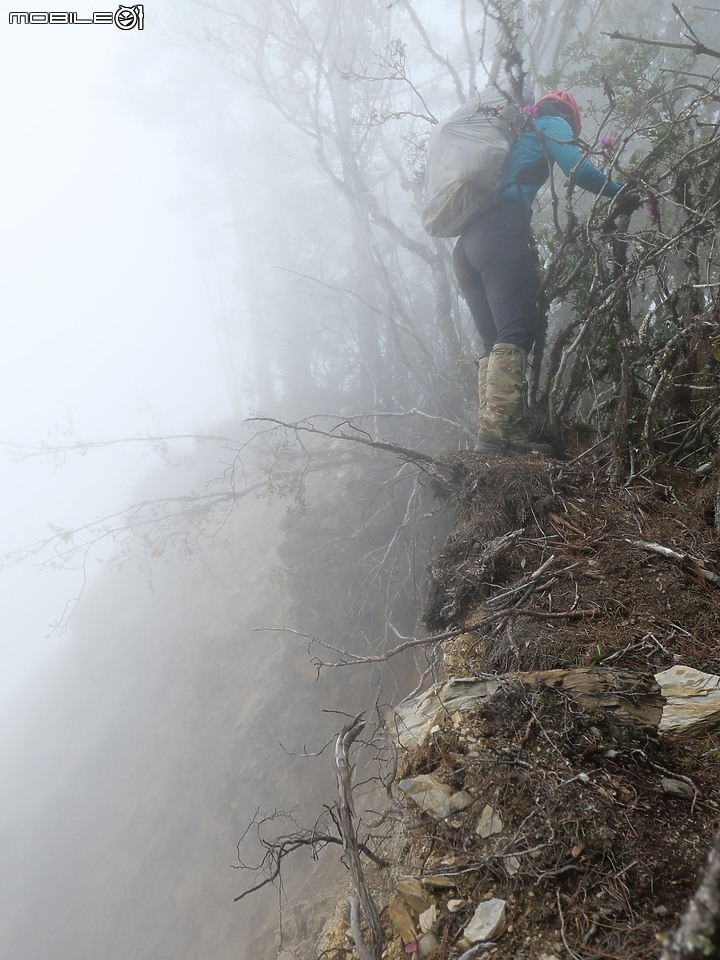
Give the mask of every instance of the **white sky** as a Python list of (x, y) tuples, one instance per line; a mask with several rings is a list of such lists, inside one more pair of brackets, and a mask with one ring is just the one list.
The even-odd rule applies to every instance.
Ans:
[[(10, 26), (5, 8), (0, 18), (0, 113), (3, 134), (0, 164), (0, 440), (32, 444), (59, 442), (68, 430), (88, 441), (121, 436), (199, 431), (233, 412), (216, 329), (224, 310), (238, 307), (230, 278), (235, 250), (216, 196), (202, 197), (202, 149), (196, 133), (205, 95), (217, 107), (219, 76), (210, 59), (191, 46), (173, 45), (154, 28), (152, 7), (145, 5), (145, 30), (123, 32), (112, 26)], [(39, 462), (10, 463), (0, 448), (0, 554), (43, 536), (48, 522), (70, 526), (121, 506), (135, 481), (155, 464), (123, 452), (71, 462), (61, 473)], [(49, 621), (60, 614), (69, 579), (29, 570), (0, 573), (0, 696), (28, 676), (31, 665), (59, 648), (60, 638), (43, 639)], [(69, 5), (83, 14), (110, 5)]]

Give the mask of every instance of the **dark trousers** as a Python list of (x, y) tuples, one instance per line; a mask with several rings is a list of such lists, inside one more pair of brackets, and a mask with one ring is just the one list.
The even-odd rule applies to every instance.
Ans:
[(537, 336), (539, 324), (538, 301), (539, 276), (537, 259), (532, 247), (529, 218), (520, 205), (504, 199), (471, 223), (456, 242), (453, 258), (455, 274), (480, 335), (485, 352), (489, 352), (495, 343), (515, 344), (529, 353)]

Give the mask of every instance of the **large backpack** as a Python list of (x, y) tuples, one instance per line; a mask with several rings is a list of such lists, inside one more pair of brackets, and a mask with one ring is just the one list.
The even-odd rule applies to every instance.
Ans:
[(488, 88), (435, 126), (430, 133), (426, 162), (425, 183), (425, 198), (422, 221), (427, 232), (433, 237), (456, 237), (476, 217), (490, 208), (497, 199), (505, 165), (512, 144), (523, 128), (526, 119), (522, 110), (497, 89)]

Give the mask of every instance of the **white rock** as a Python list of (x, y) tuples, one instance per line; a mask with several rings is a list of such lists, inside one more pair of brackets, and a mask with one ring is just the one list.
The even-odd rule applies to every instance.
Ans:
[(707, 729), (720, 725), (720, 677), (702, 672), (684, 665), (677, 665), (654, 676), (666, 701), (658, 729), (664, 733), (699, 733)]
[(470, 943), (489, 941), (500, 935), (504, 931), (506, 924), (506, 901), (497, 898), (493, 898), (479, 904), (472, 919), (464, 929), (463, 935)]
[[(456, 678), (443, 684), (435, 684), (422, 694), (397, 706), (387, 716), (388, 727), (397, 742), (404, 747), (411, 747), (420, 743), (433, 727), (446, 717), (461, 711), (474, 708), (497, 692), (501, 684), (499, 680), (481, 680), (474, 678)], [(462, 721), (459, 714), (455, 725), (459, 726)]]
[(428, 932), (423, 935), (419, 941), (417, 955), (420, 960), (433, 954), (439, 946), (439, 942), (433, 933)]
[(433, 903), (427, 910), (420, 914), (419, 918), (420, 928), (423, 933), (428, 933), (432, 931), (436, 925), (438, 916), (437, 908)]
[(476, 827), (476, 834), (482, 838), (486, 839), (493, 835), (501, 833), (504, 828), (503, 822), (499, 813), (490, 805), (486, 804), (483, 809)]
[(423, 774), (414, 778), (410, 778), (400, 781), (398, 787), (415, 801), (421, 809), (429, 813), (437, 819), (443, 819), (469, 806), (472, 802), (472, 797), (465, 791), (455, 791), (448, 785), (441, 782), (431, 775)]

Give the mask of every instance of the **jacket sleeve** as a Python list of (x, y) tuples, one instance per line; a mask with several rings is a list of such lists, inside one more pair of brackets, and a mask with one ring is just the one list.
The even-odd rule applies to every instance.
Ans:
[(558, 117), (541, 118), (546, 122), (538, 121), (536, 125), (548, 154), (557, 164), (566, 176), (572, 176), (575, 183), (581, 188), (595, 194), (601, 194), (607, 197), (614, 197), (623, 186), (610, 178), (586, 158), (581, 150), (573, 141), (572, 131), (569, 124), (562, 118)]

